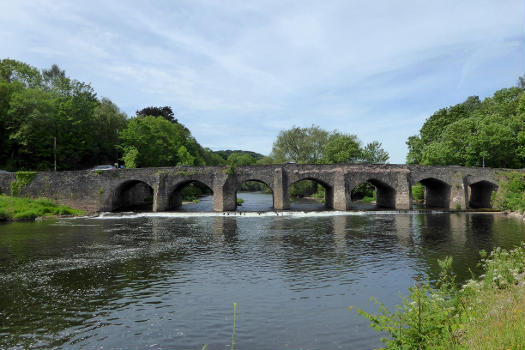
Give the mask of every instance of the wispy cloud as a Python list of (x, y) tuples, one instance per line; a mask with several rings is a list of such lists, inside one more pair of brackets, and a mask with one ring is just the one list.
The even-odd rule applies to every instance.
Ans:
[(249, 2), (240, 0), (220, 1), (189, 0), (152, 2), (134, 1), (26, 1), (0, 3), (0, 56), (16, 58), (42, 68), (57, 63), (75, 78), (91, 82), (100, 95), (109, 97), (130, 114), (147, 105), (170, 105), (203, 145), (215, 148), (244, 148), (268, 154), (278, 130), (296, 125), (308, 126), (314, 123), (330, 130), (335, 128), (358, 135), (365, 143), (374, 139), (382, 141), (394, 162), (404, 162), (406, 138), (416, 132), (426, 117), (438, 108), (460, 102), (470, 95), (486, 96), (497, 89), (512, 84), (525, 70), (524, 52), (523, 5), (520, 0), (484, 1), (369, 1), (279, 1)]

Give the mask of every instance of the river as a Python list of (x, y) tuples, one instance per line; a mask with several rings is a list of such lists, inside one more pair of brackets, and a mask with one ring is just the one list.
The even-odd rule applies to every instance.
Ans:
[(319, 203), (309, 201), (292, 202), (292, 210), (284, 215), (261, 211), (271, 208), (271, 195), (243, 193), (244, 203), (240, 212), (228, 215), (208, 212), (192, 213), (188, 211), (210, 209), (211, 198), (203, 198), (199, 203), (186, 206), (178, 213), (105, 215), (97, 217), (0, 224), (0, 348), (114, 348), (188, 348), (229, 349), (232, 343), (233, 303), (237, 303), (235, 345), (239, 349), (322, 349), (345, 348), (367, 349), (381, 346), (380, 335), (370, 328), (367, 321), (347, 308), (354, 305), (369, 311), (377, 310), (369, 297), (374, 296), (390, 307), (398, 303), (418, 274), (425, 274), (433, 281), (439, 272), (436, 259), (451, 255), (454, 259), (453, 268), (460, 282), (468, 279), (471, 269), (476, 272), (480, 249), (490, 250), (497, 246), (509, 248), (524, 242), (524, 226), (522, 222), (499, 214), (477, 213), (431, 213), (383, 211), (367, 212), (302, 212), (308, 209), (320, 209)]

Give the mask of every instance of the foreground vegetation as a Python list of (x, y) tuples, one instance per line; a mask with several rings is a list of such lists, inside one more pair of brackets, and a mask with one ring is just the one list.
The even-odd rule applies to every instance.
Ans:
[(0, 195), (0, 221), (4, 220), (28, 220), (40, 217), (62, 215), (81, 215), (83, 212), (79, 210), (69, 208), (69, 207), (57, 204), (50, 200), (45, 198), (35, 199), (22, 198), (18, 197), (13, 197), (5, 195)]
[(395, 311), (391, 311), (378, 301), (380, 314), (376, 315), (359, 309), (358, 313), (371, 321), (370, 326), (379, 331), (388, 333), (389, 337), (382, 339), (388, 349), (523, 349), (525, 345), (525, 315), (523, 310), (525, 290), (523, 275), (525, 261), (524, 246), (509, 251), (497, 248), (489, 255), (481, 250), (481, 263), (484, 272), (479, 278), (470, 280), (459, 289), (456, 283), (451, 269), (452, 259), (448, 258), (438, 261), (441, 268), (440, 277), (433, 288), (429, 283), (416, 283), (409, 289), (409, 293)]

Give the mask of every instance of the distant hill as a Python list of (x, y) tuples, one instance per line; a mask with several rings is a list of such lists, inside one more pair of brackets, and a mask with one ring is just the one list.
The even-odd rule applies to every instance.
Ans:
[(214, 151), (214, 153), (219, 155), (220, 156), (225, 160), (227, 160), (229, 156), (233, 153), (247, 154), (251, 157), (256, 161), (257, 161), (265, 157), (264, 155), (255, 152), (240, 150), (220, 150), (218, 151)]

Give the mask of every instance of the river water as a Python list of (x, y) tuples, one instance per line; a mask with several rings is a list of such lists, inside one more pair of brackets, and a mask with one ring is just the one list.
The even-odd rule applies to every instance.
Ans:
[(320, 208), (318, 203), (305, 201), (293, 202), (295, 210), (282, 215), (260, 212), (271, 207), (271, 196), (262, 194), (240, 194), (245, 200), (240, 213), (228, 215), (187, 211), (205, 209), (211, 204), (209, 197), (179, 213), (107, 215), (96, 218), (62, 219), (37, 222), (0, 224), (0, 348), (126, 348), (187, 348), (230, 349), (232, 343), (233, 303), (237, 303), (236, 316), (235, 347), (239, 349), (322, 349), (345, 348), (365, 349), (381, 346), (380, 335), (370, 328), (367, 321), (347, 308), (352, 305), (371, 311), (377, 310), (369, 298), (374, 296), (389, 306), (397, 305), (417, 275), (425, 273), (432, 281), (438, 274), (436, 259), (451, 255), (454, 259), (453, 268), (461, 282), (470, 276), (469, 268), (476, 272), (479, 249), (491, 250), (495, 246), (510, 248), (524, 241), (524, 226), (521, 221), (498, 214), (476, 213), (430, 213), (382, 211), (372, 212), (302, 212), (301, 210)]

